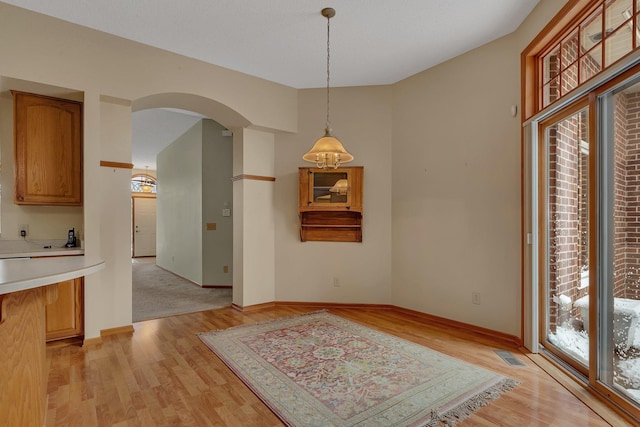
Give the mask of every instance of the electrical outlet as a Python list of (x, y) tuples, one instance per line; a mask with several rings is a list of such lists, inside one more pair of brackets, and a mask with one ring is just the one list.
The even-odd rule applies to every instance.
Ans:
[(481, 302), (480, 297), (480, 293), (478, 292), (472, 292), (472, 303), (476, 305), (480, 305)]
[(22, 224), (18, 226), (19, 231), (19, 235), (24, 238), (29, 235), (29, 228), (28, 224)]
[(333, 286), (336, 287), (341, 287), (340, 282), (338, 277), (334, 277), (333, 280)]

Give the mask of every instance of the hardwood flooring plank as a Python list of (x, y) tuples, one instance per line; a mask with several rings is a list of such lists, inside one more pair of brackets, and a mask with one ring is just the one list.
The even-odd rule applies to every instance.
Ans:
[[(279, 427), (284, 425), (198, 338), (196, 333), (246, 324), (253, 324), (318, 309), (291, 306), (266, 308), (245, 313), (229, 308), (219, 309), (135, 323), (134, 332), (104, 337), (102, 343), (84, 348), (74, 344), (65, 347), (51, 346), (47, 348), (48, 384), (48, 398), (46, 426), (234, 426)], [(371, 308), (332, 308), (328, 311), (373, 328), (403, 338), (518, 380), (522, 383), (512, 391), (483, 407), (462, 423), (460, 427), (505, 425), (510, 426), (608, 426), (606, 422), (516, 348), (486, 337), (451, 328), (427, 324), (402, 312)], [(511, 366), (496, 355), (495, 349), (509, 350), (525, 366)]]

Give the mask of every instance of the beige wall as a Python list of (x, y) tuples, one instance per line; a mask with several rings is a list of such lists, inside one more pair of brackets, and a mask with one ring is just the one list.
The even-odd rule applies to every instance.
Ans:
[(156, 251), (156, 263), (161, 267), (199, 284), (203, 283), (202, 263), (203, 259), (202, 244), (203, 238), (202, 225), (202, 188), (203, 184), (202, 169), (202, 135), (203, 121), (199, 121), (180, 137), (157, 155), (157, 167), (159, 186), (156, 207), (157, 216)]
[[(88, 276), (85, 281), (85, 329), (88, 337), (98, 336), (99, 330), (131, 324), (132, 318), (132, 306), (130, 302), (132, 293), (131, 252), (131, 193), (130, 189), (131, 171), (125, 168), (100, 167), (98, 162), (89, 161), (85, 166), (85, 174), (91, 175), (89, 179), (85, 179), (85, 221), (87, 232), (85, 239), (85, 251), (91, 254), (98, 254), (104, 260), (107, 267), (95, 275)], [(96, 139), (100, 153), (101, 159), (108, 159), (121, 162), (131, 157), (131, 108), (129, 102), (108, 97), (99, 97), (99, 105), (94, 118), (111, 126), (100, 126), (99, 138)], [(93, 237), (90, 233), (98, 232), (99, 240)], [(87, 173), (87, 166), (94, 169)]]
[[(326, 91), (319, 89), (303, 90), (299, 92), (298, 134), (279, 134), (276, 141), (276, 191), (275, 195), (276, 217), (276, 299), (282, 301), (304, 301), (385, 304), (391, 301), (391, 174), (392, 134), (391, 86), (340, 88), (331, 90), (331, 117), (334, 134), (356, 158), (351, 164), (364, 166), (363, 243), (301, 242), (299, 237), (298, 208), (298, 166), (312, 166), (302, 160), (302, 155), (323, 135), (326, 112)], [(340, 287), (333, 287), (333, 277), (339, 278)]]
[[(519, 31), (392, 86), (332, 89), (332, 116), (334, 132), (356, 157), (354, 165), (365, 165), (363, 243), (299, 242), (297, 210), (297, 168), (304, 165), (300, 157), (324, 131), (324, 90), (300, 91), (32, 13), (0, 3), (0, 39), (13, 41), (0, 44), (0, 76), (74, 89), (83, 95), (85, 104), (85, 200), (84, 215), (87, 253), (108, 259), (107, 269), (87, 279), (87, 337), (97, 336), (100, 330), (130, 323), (130, 283), (122, 278), (131, 271), (128, 259), (130, 200), (128, 179), (131, 174), (99, 167), (99, 160), (130, 162), (130, 126), (114, 131), (113, 127), (123, 125), (125, 105), (116, 101), (117, 107), (104, 105), (111, 98), (131, 102), (134, 110), (160, 106), (198, 110), (234, 130), (234, 175), (251, 174), (277, 177), (275, 182), (244, 180), (234, 182), (234, 303), (242, 306), (277, 300), (376, 303), (397, 305), (517, 335), (520, 330), (520, 121), (510, 116), (510, 106), (519, 103), (519, 53), (561, 6), (561, 1), (543, 0)], [(471, 305), (471, 292), (481, 292), (482, 304)], [(114, 148), (105, 138), (119, 138)], [(333, 277), (339, 277), (341, 287), (333, 287)], [(273, 135), (271, 129), (287, 132)]]
[[(222, 135), (223, 126), (211, 120), (201, 120), (170, 145), (158, 154), (158, 180), (157, 219), (157, 250), (156, 261), (159, 266), (182, 276), (202, 286), (232, 286), (233, 248), (233, 221), (231, 216), (222, 217), (222, 210), (226, 208), (233, 212), (233, 190), (231, 180), (233, 138)], [(215, 230), (207, 230), (207, 223), (215, 223)], [(228, 271), (224, 273), (224, 266), (228, 266)]]
[[(156, 262), (160, 266), (202, 286), (232, 286), (233, 237), (233, 217), (222, 217), (223, 207), (232, 210), (232, 138), (222, 136), (223, 126), (209, 119), (200, 121), (157, 155), (158, 168), (157, 227), (157, 249)], [(215, 230), (207, 230), (207, 222), (216, 224)], [(226, 264), (228, 272), (223, 271)]]
[[(203, 205), (203, 266), (203, 284), (211, 286), (232, 286), (233, 238), (233, 216), (223, 216), (223, 209), (229, 209), (231, 214), (233, 210), (232, 162), (233, 140), (231, 136), (222, 136), (224, 127), (218, 123), (211, 120), (203, 120), (203, 153), (202, 157), (203, 183), (202, 191)], [(214, 230), (207, 230), (207, 223), (212, 223), (216, 225)], [(223, 270), (227, 265), (227, 273)]]
[(141, 175), (147, 174), (152, 177), (157, 178), (156, 170), (146, 169), (135, 168), (131, 170), (131, 176), (136, 175)]
[[(274, 181), (246, 178), (233, 180), (233, 304), (242, 307), (271, 302), (276, 299), (275, 258), (275, 222)], [(274, 157), (275, 149), (274, 134), (252, 129), (244, 129), (233, 134), (233, 177), (253, 176), (273, 178), (275, 164)]]
[[(516, 32), (396, 84), (393, 88), (393, 304), (514, 335), (521, 336), (520, 173), (520, 116), (511, 117), (510, 106), (520, 104), (520, 53), (565, 2), (543, 1)], [(480, 305), (472, 304), (472, 292), (480, 292)]]
[(0, 150), (2, 162), (2, 169), (0, 173), (0, 182), (2, 186), (2, 198), (0, 202), (0, 216), (1, 220), (0, 239), (5, 240), (15, 240), (22, 239), (19, 233), (19, 225), (28, 225), (29, 233), (26, 240), (33, 240), (66, 239), (68, 229), (75, 228), (79, 238), (83, 232), (83, 207), (75, 207), (31, 206), (14, 204), (14, 172), (13, 99), (9, 89), (28, 91), (34, 90), (41, 94), (63, 97), (76, 100), (81, 99), (78, 94), (70, 94), (68, 90), (61, 88), (45, 88), (27, 85), (20, 81), (0, 77)]
[[(510, 106), (519, 103), (519, 50), (512, 37), (508, 36), (394, 85), (393, 216), (393, 304), (515, 335), (520, 335), (520, 121), (510, 114)], [(481, 305), (472, 305), (472, 292), (481, 292)]]
[[(126, 110), (129, 118), (133, 106), (137, 109), (157, 107), (177, 107), (203, 113), (229, 128), (248, 126), (262, 130), (295, 131), (297, 120), (297, 91), (291, 88), (153, 48), (0, 3), (0, 40), (11, 42), (0, 43), (0, 79), (19, 80), (38, 88), (66, 88), (84, 100), (84, 220), (85, 254), (103, 257), (107, 262), (105, 270), (85, 278), (85, 337), (90, 338), (98, 336), (101, 330), (127, 325), (131, 322), (130, 225), (130, 169), (100, 168), (100, 161), (131, 163), (131, 128), (129, 123), (122, 127), (122, 110), (102, 104), (114, 103)], [(61, 228), (63, 239), (69, 222), (65, 219), (53, 228)], [(0, 95), (7, 96), (4, 89)]]
[[(295, 89), (157, 49), (17, 8), (0, 2), (0, 39), (14, 41), (0, 45), (3, 60), (0, 65), (0, 76), (19, 78), (25, 80), (83, 90), (94, 88), (103, 95), (132, 100), (163, 93), (193, 94), (206, 99), (212, 99), (237, 112), (246, 119), (247, 125), (262, 128), (295, 131), (296, 113), (296, 93)], [(238, 123), (221, 123), (228, 127), (234, 127)], [(257, 98), (265, 102), (256, 102)]]

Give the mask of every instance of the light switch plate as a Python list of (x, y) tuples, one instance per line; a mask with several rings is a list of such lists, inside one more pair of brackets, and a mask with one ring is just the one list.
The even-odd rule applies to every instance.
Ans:
[(231, 216), (230, 209), (226, 208), (222, 210), (222, 215), (223, 217), (227, 217)]

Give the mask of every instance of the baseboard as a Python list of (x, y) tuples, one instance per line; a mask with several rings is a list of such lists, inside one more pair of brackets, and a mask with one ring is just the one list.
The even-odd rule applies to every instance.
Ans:
[(242, 312), (249, 312), (267, 308), (271, 308), (276, 307), (276, 303), (274, 302), (271, 302), (267, 303), (259, 304), (247, 306), (240, 306), (234, 303), (232, 304), (232, 308), (235, 310)]
[[(401, 307), (385, 304), (340, 303), (305, 302), (283, 301), (279, 301), (245, 306), (240, 306), (234, 303), (232, 305), (232, 309), (242, 312), (249, 312), (267, 308), (282, 307), (306, 307), (319, 309), (324, 308), (328, 309), (333, 308), (361, 308), (385, 310), (392, 310), (414, 318), (422, 322), (465, 331), (484, 336), (493, 340), (504, 342), (518, 347), (522, 346), (522, 339), (516, 336), (469, 324)], [(119, 327), (101, 330), (100, 337), (87, 339), (84, 340), (84, 346), (89, 345), (98, 344), (102, 342), (102, 337), (117, 334), (134, 332), (133, 324)]]
[(385, 310), (394, 309), (395, 307), (391, 305), (377, 304), (351, 303), (335, 303), (313, 302), (303, 302), (283, 301), (279, 301), (274, 303), (276, 307), (298, 307), (319, 308), (324, 308), (328, 309), (333, 308), (346, 308), (350, 309), (355, 308), (364, 308), (381, 309)]
[(100, 333), (101, 337), (102, 337), (119, 334), (128, 333), (132, 333), (135, 331), (133, 325), (126, 325), (124, 326), (123, 326), (101, 330)]
[(504, 333), (490, 329), (433, 315), (397, 306), (393, 306), (393, 310), (410, 316), (418, 319), (427, 323), (433, 324), (434, 323), (446, 327), (473, 333), (479, 335), (498, 341), (503, 342), (520, 347), (524, 344), (521, 338), (514, 335)]
[(486, 337), (495, 341), (504, 342), (510, 345), (518, 347), (522, 347), (522, 339), (516, 336), (466, 323), (456, 321), (393, 305), (383, 304), (332, 303), (302, 302), (284, 301), (273, 302), (276, 307), (308, 307), (320, 309), (321, 308), (361, 308), (387, 310), (391, 310), (412, 317), (421, 322), (431, 324), (436, 324), (444, 327), (451, 328), (468, 332)]
[(100, 331), (100, 336), (92, 338), (84, 339), (83, 343), (83, 347), (100, 344), (103, 342), (103, 337), (113, 335), (129, 333), (133, 333), (135, 331), (133, 325), (128, 325), (112, 328), (104, 329)]
[(91, 346), (96, 345), (102, 344), (103, 340), (102, 341), (102, 337), (93, 337), (95, 338), (90, 338), (84, 339), (82, 346), (83, 347)]
[(230, 289), (233, 287), (230, 285), (203, 285), (200, 287), (207, 289)]

